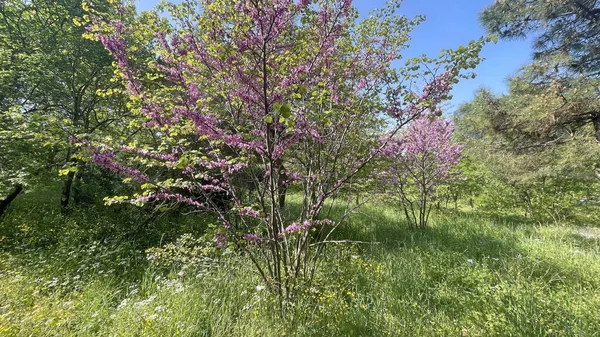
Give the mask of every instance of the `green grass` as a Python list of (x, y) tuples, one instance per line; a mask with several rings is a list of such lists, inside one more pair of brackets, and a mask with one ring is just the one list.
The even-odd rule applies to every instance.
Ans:
[(326, 252), (314, 285), (305, 289), (283, 318), (277, 314), (275, 302), (261, 287), (260, 279), (244, 257), (228, 254), (209, 266), (182, 268), (158, 268), (148, 263), (145, 252), (147, 248), (170, 242), (183, 233), (201, 233), (208, 220), (198, 217), (164, 218), (148, 226), (138, 227), (142, 212), (98, 208), (76, 211), (66, 215), (53, 211), (58, 202), (50, 190), (47, 194), (27, 195), (18, 200), (0, 224), (0, 336), (406, 336), (600, 336), (600, 235), (600, 231), (564, 225), (540, 225), (516, 216), (498, 216), (474, 212), (435, 213), (429, 229), (409, 230), (394, 209), (368, 205), (352, 216), (336, 236), (373, 244), (331, 245)]

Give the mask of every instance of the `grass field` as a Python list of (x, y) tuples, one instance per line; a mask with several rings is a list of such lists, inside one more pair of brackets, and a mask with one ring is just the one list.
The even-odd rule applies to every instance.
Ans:
[(0, 336), (490, 336), (600, 336), (600, 229), (567, 225), (541, 225), (513, 215), (499, 216), (475, 212), (447, 212), (434, 215), (430, 228), (423, 230), (409, 230), (394, 209), (368, 205), (352, 216), (337, 236), (372, 244), (332, 245), (328, 249), (314, 285), (305, 289), (283, 318), (278, 315), (274, 301), (261, 286), (260, 279), (246, 259), (235, 254), (225, 254), (217, 261), (201, 264), (183, 262), (169, 267), (159, 267), (149, 262), (145, 249), (172, 241), (182, 234), (199, 232), (205, 224), (202, 218), (165, 218), (148, 226), (141, 226), (136, 212), (130, 210), (127, 216), (110, 209), (86, 209), (63, 215), (52, 210), (58, 202), (47, 194), (30, 195), (18, 199), (0, 225)]

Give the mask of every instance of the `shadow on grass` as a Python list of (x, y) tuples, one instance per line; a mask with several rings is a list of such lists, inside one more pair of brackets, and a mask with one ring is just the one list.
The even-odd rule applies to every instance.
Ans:
[[(371, 245), (361, 245), (364, 252), (369, 253), (375, 261), (386, 264), (392, 268), (382, 286), (390, 289), (387, 307), (398, 317), (413, 315), (416, 322), (424, 315), (433, 314), (459, 322), (474, 312), (485, 312), (502, 315), (516, 327), (515, 335), (540, 335), (535, 332), (551, 322), (561, 329), (579, 318), (577, 313), (561, 302), (550, 302), (548, 298), (557, 301), (557, 294), (566, 289), (600, 285), (597, 280), (579, 265), (570, 265), (569, 260), (553, 254), (570, 254), (570, 252), (557, 252), (543, 248), (547, 244), (556, 247), (562, 243), (549, 236), (539, 242), (539, 251), (536, 243), (540, 226), (527, 218), (514, 215), (505, 216), (475, 212), (446, 212), (433, 215), (430, 227), (422, 229), (410, 229), (401, 216), (386, 209), (374, 207), (353, 216), (336, 234), (337, 238), (378, 243)], [(415, 303), (415, 312), (406, 309), (408, 303)]]
[[(390, 212), (386, 209), (374, 208), (355, 215), (335, 234), (338, 239), (343, 239), (375, 243), (362, 245), (362, 250), (373, 255), (390, 256), (402, 251), (412, 251), (428, 253), (440, 257), (436, 262), (450, 268), (467, 263), (481, 263), (495, 273), (509, 277), (527, 275), (527, 281), (539, 281), (550, 286), (560, 285), (590, 283), (589, 274), (567, 263), (563, 264), (563, 257), (545, 256), (544, 250), (536, 251), (529, 242), (539, 236), (534, 222), (526, 218), (514, 215), (505, 216), (475, 212), (450, 212), (434, 214), (429, 227), (420, 229), (409, 228), (401, 216)], [(595, 237), (588, 239), (584, 248), (593, 248), (600, 240)], [(571, 254), (570, 249), (559, 254)], [(545, 242), (540, 240), (541, 249)]]
[[(522, 224), (523, 219), (519, 217), (512, 217), (504, 218), (497, 216), (483, 216), (478, 213), (464, 213), (434, 214), (427, 228), (409, 228), (401, 215), (392, 213), (387, 209), (380, 209), (376, 208), (362, 212), (351, 217), (346, 225), (340, 227), (335, 237), (352, 240), (368, 242), (375, 242), (384, 249), (391, 250), (406, 248), (435, 248), (436, 250), (460, 253), (473, 258), (486, 256), (495, 257), (518, 254), (514, 240), (500, 239), (498, 234), (511, 235), (510, 232)], [(500, 225), (496, 228), (488, 225), (491, 223)]]

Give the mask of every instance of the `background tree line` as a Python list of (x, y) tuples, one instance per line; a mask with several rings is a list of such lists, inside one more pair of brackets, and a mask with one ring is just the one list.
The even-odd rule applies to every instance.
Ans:
[(600, 91), (598, 54), (599, 10), (597, 1), (498, 1), (481, 13), (480, 19), (487, 31), (504, 39), (514, 39), (532, 36), (534, 40), (534, 51), (531, 63), (525, 66), (508, 79), (509, 90), (506, 94), (496, 95), (482, 88), (472, 101), (461, 106), (455, 117), (460, 141), (465, 144), (466, 157), (478, 167), (471, 179), (482, 179), (486, 181), (478, 193), (485, 204), (495, 208), (518, 206), (531, 217), (542, 220), (552, 219), (556, 220), (575, 215), (583, 205), (597, 203), (600, 126)]

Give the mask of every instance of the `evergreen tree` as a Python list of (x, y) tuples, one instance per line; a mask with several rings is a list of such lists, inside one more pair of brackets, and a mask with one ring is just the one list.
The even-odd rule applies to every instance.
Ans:
[(523, 38), (530, 35), (535, 37), (535, 59), (543, 59), (558, 56), (563, 57), (567, 56), (569, 60), (568, 64), (570, 68), (582, 73), (596, 76), (600, 75), (600, 2), (596, 0), (497, 0), (494, 4), (483, 11), (480, 16), (481, 22), (489, 33), (496, 34), (501, 38), (508, 39)]

